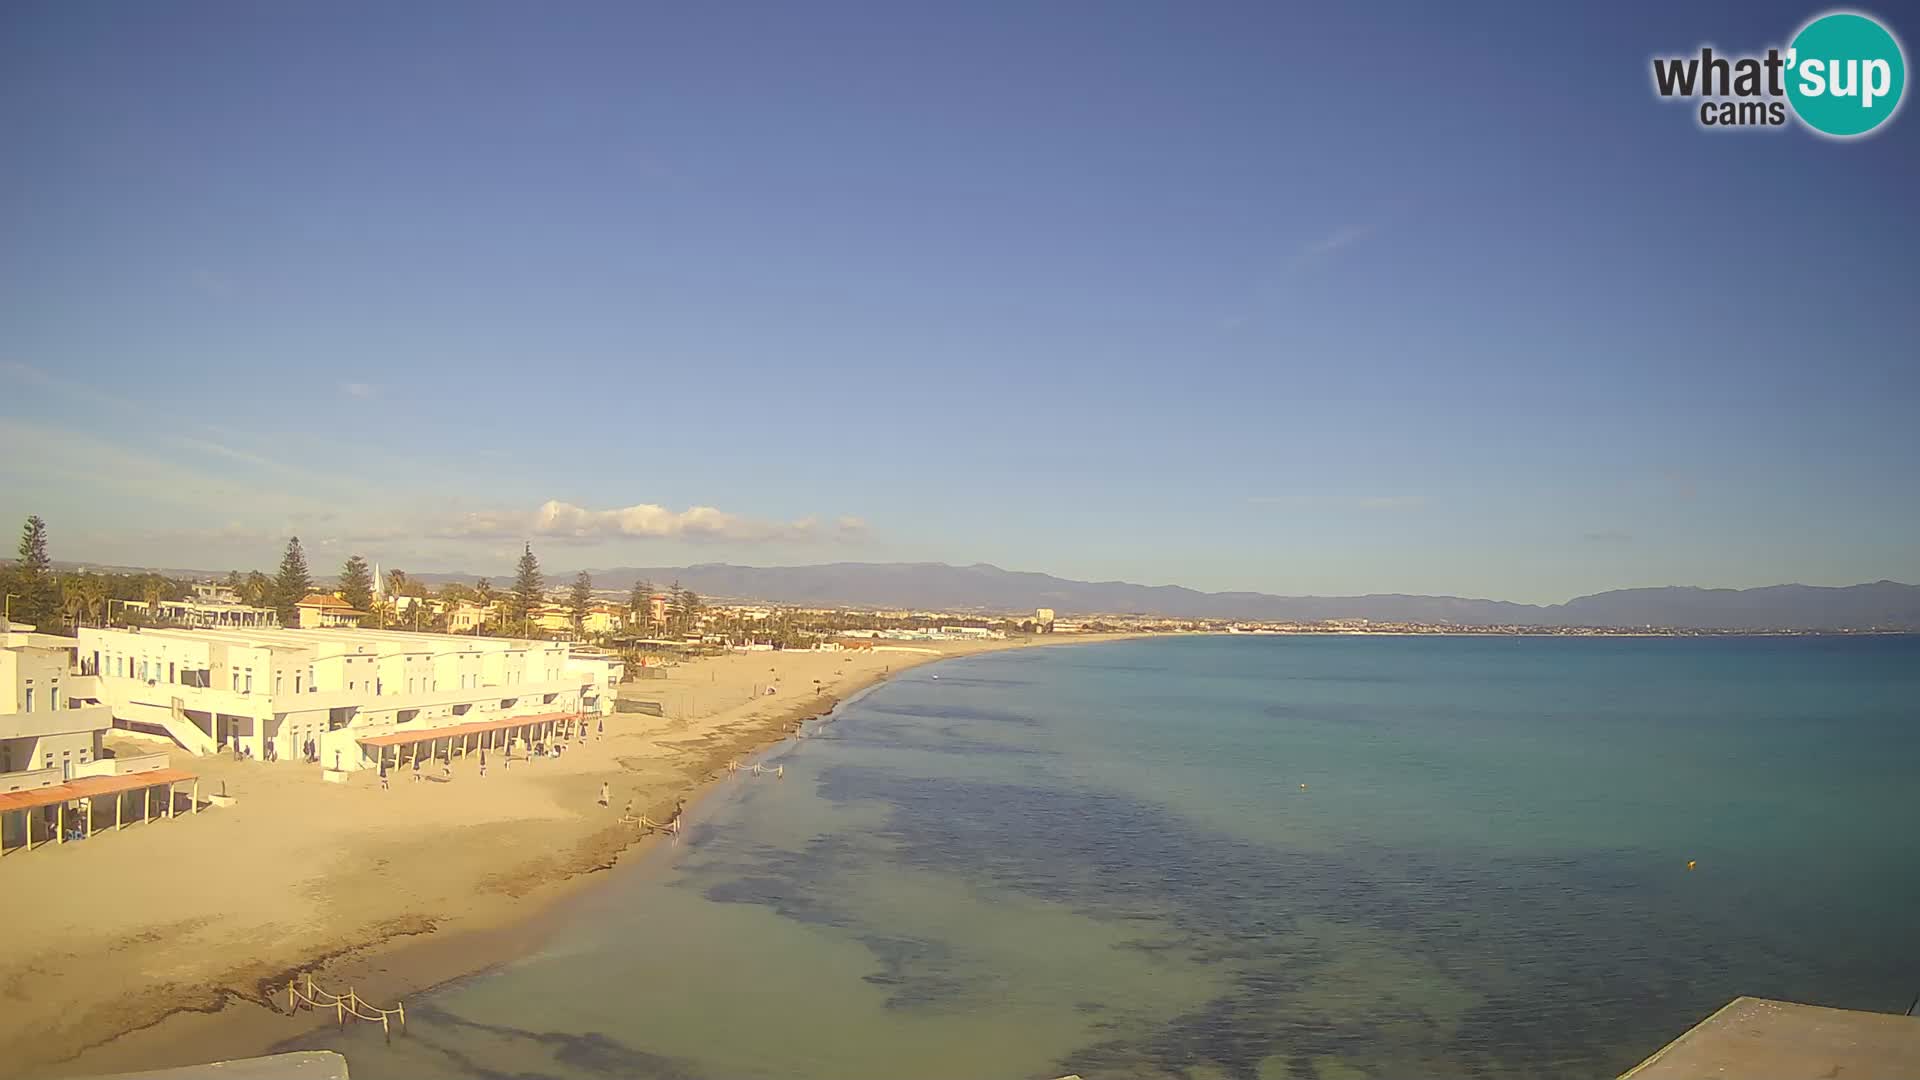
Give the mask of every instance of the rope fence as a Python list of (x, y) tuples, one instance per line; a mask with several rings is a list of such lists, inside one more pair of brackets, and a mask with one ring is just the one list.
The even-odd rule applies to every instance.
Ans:
[(644, 829), (665, 831), (677, 836), (681, 830), (681, 820), (677, 817), (664, 823), (655, 821), (645, 815), (634, 816), (630, 815), (622, 815), (621, 823), (637, 825)]
[(730, 774), (744, 771), (756, 775), (771, 773), (778, 778), (784, 778), (784, 765), (769, 768), (761, 764), (744, 765), (736, 760), (728, 763), (726, 767)]
[(310, 972), (305, 977), (304, 992), (296, 980), (290, 977), (287, 988), (290, 1014), (296, 1012), (303, 1006), (309, 1009), (336, 1011), (336, 1022), (342, 1027), (349, 1016), (363, 1021), (380, 1023), (387, 1041), (391, 1043), (392, 1029), (391, 1021), (396, 1017), (403, 1034), (406, 1019), (403, 1001), (391, 1009), (382, 1009), (359, 998), (352, 986), (346, 995), (337, 995), (317, 987)]

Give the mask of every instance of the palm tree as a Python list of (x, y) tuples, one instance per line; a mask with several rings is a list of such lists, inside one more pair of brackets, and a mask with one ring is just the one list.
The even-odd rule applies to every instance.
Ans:
[(86, 609), (85, 582), (81, 574), (62, 574), (59, 579), (60, 606), (68, 624), (72, 626), (77, 626)]
[(164, 587), (163, 580), (157, 575), (150, 575), (143, 581), (142, 590), (142, 597), (147, 605), (147, 616), (153, 623), (158, 623), (160, 618), (159, 606), (164, 598)]
[(83, 580), (82, 594), (90, 621), (95, 625), (101, 624), (109, 595), (109, 588), (107, 580), (97, 574), (86, 574)]

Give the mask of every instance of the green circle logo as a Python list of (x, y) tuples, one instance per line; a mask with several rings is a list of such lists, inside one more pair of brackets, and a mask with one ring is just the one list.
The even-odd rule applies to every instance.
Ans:
[(1828, 136), (1846, 138), (1867, 134), (1896, 113), (1903, 96), (1905, 77), (1904, 54), (1897, 39), (1876, 20), (1853, 12), (1834, 12), (1815, 19), (1798, 32), (1789, 49), (1787, 94), (1794, 110), (1804, 124)]

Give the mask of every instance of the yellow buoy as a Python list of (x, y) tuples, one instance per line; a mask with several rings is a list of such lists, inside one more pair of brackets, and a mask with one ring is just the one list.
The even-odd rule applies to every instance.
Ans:
[(1687, 868), (1690, 872), (1695, 869), (1697, 864), (1695, 860), (1689, 860), (1687, 864)]
[(1300, 789), (1304, 791), (1308, 789), (1308, 785), (1305, 783), (1300, 783)]

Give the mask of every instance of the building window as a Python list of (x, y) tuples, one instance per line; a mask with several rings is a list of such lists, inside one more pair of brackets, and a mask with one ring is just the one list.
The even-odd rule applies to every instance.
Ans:
[(176, 672), (176, 667), (174, 662), (168, 662), (168, 682), (172, 683), (177, 681)]
[(275, 680), (275, 688), (274, 692), (277, 696), (283, 692), (284, 680), (284, 675), (281, 673), (276, 673)]
[(25, 701), (24, 712), (34, 712), (35, 690), (30, 686), (25, 689)]
[(250, 694), (253, 689), (253, 678), (251, 672), (245, 675), (245, 688), (244, 692)]
[(58, 686), (52, 686), (49, 691), (49, 703), (50, 709), (57, 710), (60, 708), (60, 691)]
[(240, 688), (240, 675), (237, 671), (232, 674), (232, 689), (237, 692)]

